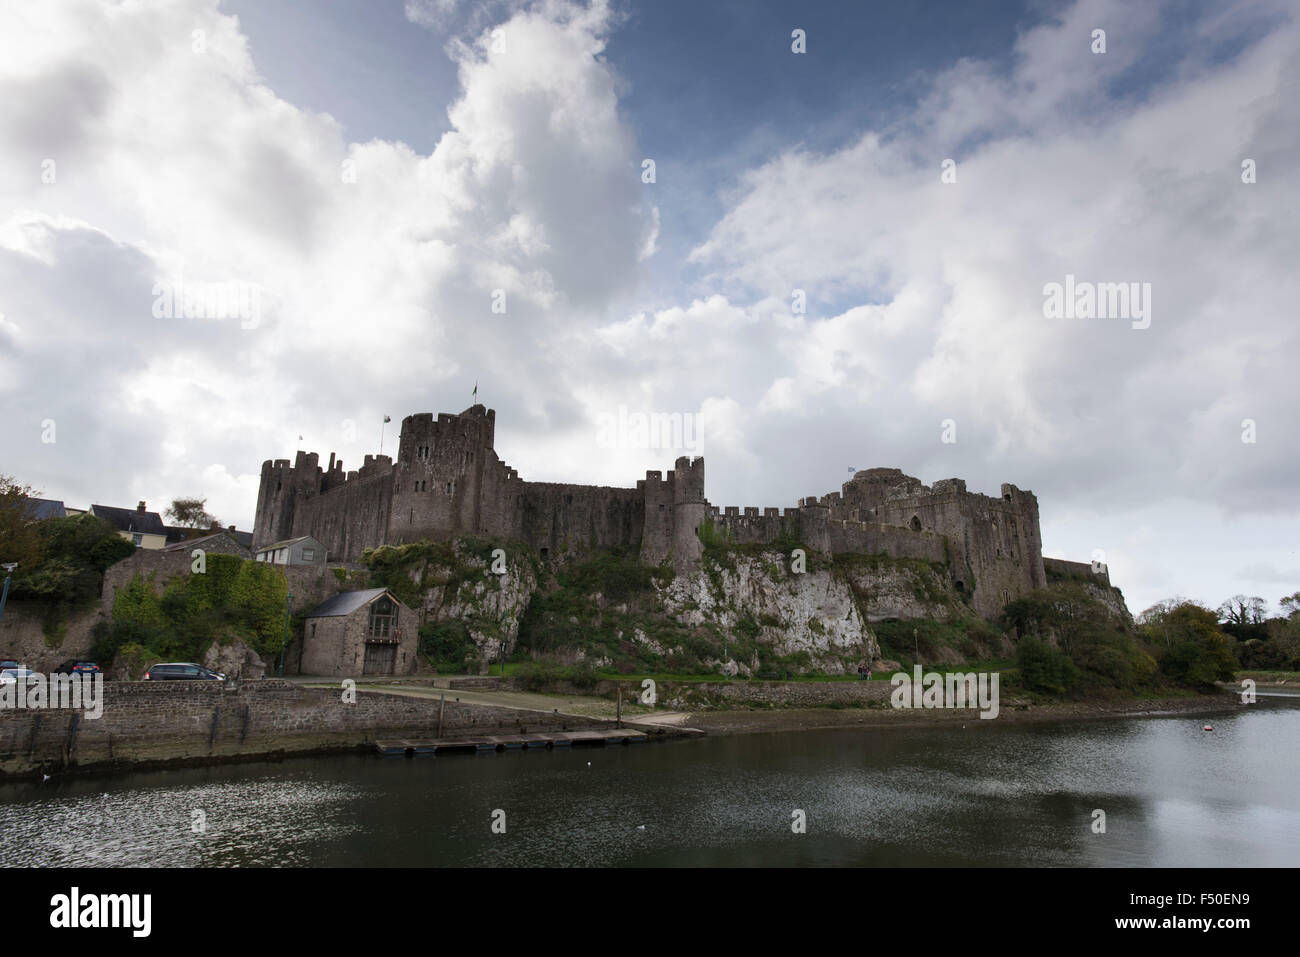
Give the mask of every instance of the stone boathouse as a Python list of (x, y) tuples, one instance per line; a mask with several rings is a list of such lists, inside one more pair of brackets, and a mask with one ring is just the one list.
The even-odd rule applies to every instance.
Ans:
[(417, 668), (418, 623), (416, 613), (385, 588), (379, 588), (341, 593), (329, 598), (310, 612), (304, 622), (304, 643), (300, 670), (303, 674), (345, 677), (363, 675), (405, 675), (414, 673)]

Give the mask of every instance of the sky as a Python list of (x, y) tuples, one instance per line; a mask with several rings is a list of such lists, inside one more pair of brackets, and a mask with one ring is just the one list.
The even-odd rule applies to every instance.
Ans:
[[(401, 416), (462, 410), (477, 399), (497, 411), (496, 453), (526, 479), (626, 486), (684, 454), (704, 454), (712, 504), (783, 507), (839, 488), (855, 468), (895, 467), (928, 483), (952, 476), (989, 495), (1007, 481), (1038, 495), (1045, 556), (1104, 560), (1133, 612), (1178, 595), (1215, 605), (1237, 592), (1276, 600), (1300, 589), (1300, 522), (1296, 445), (1300, 216), (1300, 5), (1294, 2), (905, 2), (318, 0), (54, 0), (0, 6), (0, 471), (74, 507), (201, 496), (222, 521), (251, 529), (261, 463), (305, 449), (358, 468), (364, 454), (394, 453)], [(680, 414), (693, 440), (655, 442), (609, 423)], [(1069, 310), (1050, 307), (1052, 283), (1072, 292)]]

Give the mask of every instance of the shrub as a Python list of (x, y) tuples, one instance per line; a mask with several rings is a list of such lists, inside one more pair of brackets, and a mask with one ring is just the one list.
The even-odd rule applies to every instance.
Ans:
[(471, 670), (467, 662), (479, 660), (480, 652), (465, 623), (459, 619), (440, 622), (429, 622), (419, 628), (419, 649), (440, 673), (462, 673)]
[(1022, 681), (1029, 690), (1052, 694), (1063, 694), (1072, 689), (1079, 679), (1078, 669), (1069, 657), (1043, 640), (1034, 636), (1029, 636), (1019, 641), (1016, 658)]

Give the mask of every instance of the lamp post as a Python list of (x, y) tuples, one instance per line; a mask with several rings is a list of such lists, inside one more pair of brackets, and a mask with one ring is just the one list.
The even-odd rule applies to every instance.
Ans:
[(10, 585), (11, 572), (17, 567), (17, 563), (5, 563), (0, 565), (5, 571), (5, 577), (3, 585), (3, 589), (0, 593), (0, 620), (2, 620), (5, 606)]

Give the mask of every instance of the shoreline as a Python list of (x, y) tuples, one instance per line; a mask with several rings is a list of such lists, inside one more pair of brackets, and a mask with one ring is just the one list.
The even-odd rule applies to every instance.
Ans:
[[(1215, 694), (1154, 699), (1117, 699), (1106, 701), (1081, 701), (1007, 707), (994, 719), (980, 719), (978, 709), (811, 708), (732, 709), (683, 711), (625, 717), (622, 725), (649, 733), (653, 742), (707, 736), (793, 733), (818, 730), (874, 730), (998, 726), (1002, 724), (1046, 724), (1062, 722), (1232, 714), (1248, 708), (1227, 691)], [(0, 773), (0, 784), (38, 779), (48, 770), (51, 780), (118, 775), (220, 765), (282, 761), (287, 759), (373, 753), (373, 742), (324, 740), (318, 735), (305, 735), (295, 741), (293, 735), (259, 743), (245, 752), (227, 750), (220, 754), (160, 756), (157, 749), (145, 749), (137, 758), (120, 753), (110, 760), (68, 765), (62, 768), (38, 767)]]
[(791, 732), (832, 729), (872, 729), (943, 727), (948, 725), (994, 727), (1004, 723), (1023, 724), (1168, 717), (1235, 713), (1248, 707), (1226, 692), (1192, 697), (1183, 696), (1161, 699), (1116, 699), (1112, 701), (1065, 702), (1004, 709), (996, 719), (980, 719), (978, 710), (865, 708), (833, 709), (829, 708), (695, 711), (685, 713), (682, 726), (695, 728), (711, 735)]

